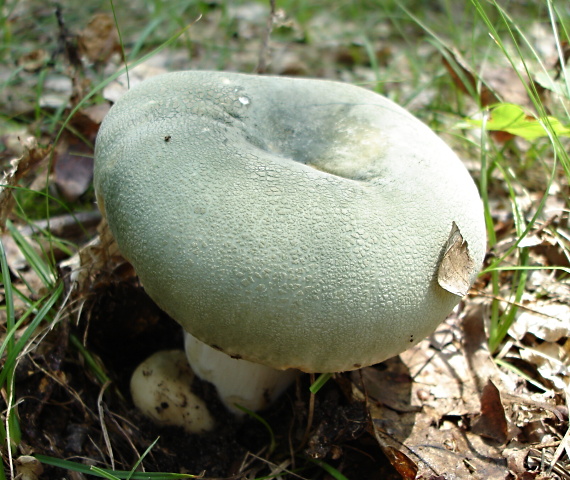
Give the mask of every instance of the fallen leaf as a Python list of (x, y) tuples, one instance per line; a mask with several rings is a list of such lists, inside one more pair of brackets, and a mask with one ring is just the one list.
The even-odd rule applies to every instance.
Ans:
[[(410, 378), (408, 370), (398, 357), (394, 357), (377, 366), (363, 368), (351, 373), (352, 382), (364, 391), (370, 400), (385, 405), (394, 410), (400, 412), (418, 412), (419, 406), (411, 405), (409, 400), (411, 389), (412, 379)], [(386, 385), (390, 385), (392, 387), (386, 390)]]
[(492, 89), (483, 83), (480, 78), (464, 59), (457, 50), (445, 49), (443, 52), (442, 60), (445, 67), (452, 78), (456, 86), (464, 93), (472, 96), (476, 96), (478, 85), (480, 89), (479, 95), (481, 105), (485, 106), (499, 102), (499, 98)]
[(544, 124), (548, 124), (550, 128), (556, 135), (570, 137), (570, 127), (564, 126), (559, 119), (552, 116), (548, 116), (541, 121), (533, 115), (527, 114), (521, 106), (510, 103), (500, 103), (490, 109), (490, 117), (485, 123), (481, 120), (468, 119), (468, 123), (477, 127), (484, 125), (485, 130), (492, 131), (501, 131), (524, 138), (531, 141), (539, 138), (549, 136), (549, 131)]
[(16, 467), (17, 477), (21, 480), (38, 480), (41, 476), (43, 472), (43, 465), (37, 459), (32, 456), (22, 455), (16, 459), (15, 463)]
[[(516, 375), (499, 371), (488, 352), (483, 327), (485, 311), (484, 304), (479, 310), (469, 312), (470, 321), (460, 323), (457, 318), (450, 318), (440, 325), (431, 339), (426, 339), (400, 355), (400, 359), (387, 366), (384, 372), (378, 366), (368, 367), (379, 371), (373, 374), (365, 368), (362, 377), (366, 390), (354, 383), (355, 396), (369, 394), (368, 406), (370, 417), (374, 423), (376, 439), (386, 453), (386, 447), (392, 447), (418, 467), (417, 478), (484, 478), (488, 480), (504, 480), (509, 476), (505, 460), (498, 445), (491, 444), (484, 438), (473, 433), (467, 426), (467, 420), (481, 413), (481, 392), (490, 377), (500, 391), (514, 391)], [(447, 342), (438, 342), (438, 348), (434, 349), (433, 336), (447, 338)], [(395, 401), (392, 393), (382, 394), (382, 386), (386, 392), (395, 389), (399, 391)], [(468, 349), (461, 339), (470, 336)], [(472, 368), (481, 369), (481, 378), (479, 379)], [(392, 463), (397, 463), (399, 456), (393, 456)], [(462, 329), (469, 324), (469, 333)], [(382, 379), (382, 385), (373, 385)]]
[(70, 272), (70, 279), (80, 296), (102, 285), (108, 285), (112, 280), (126, 282), (136, 275), (130, 263), (122, 257), (116, 242), (104, 217), (97, 227), (98, 234), (88, 244), (84, 246), (74, 255), (67, 260), (59, 264), (61, 268)]
[(526, 305), (524, 309), (520, 309), (514, 321), (509, 330), (509, 335), (518, 340), (522, 340), (525, 335), (529, 333), (547, 342), (556, 342), (565, 337), (570, 337), (570, 306), (561, 303), (550, 301), (537, 301)]
[(570, 384), (570, 365), (568, 362), (568, 353), (563, 346), (556, 343), (545, 342), (530, 348), (521, 348), (520, 353), (521, 358), (531, 364), (536, 366), (538, 373), (545, 379), (551, 382), (557, 390), (564, 391)]
[(469, 252), (468, 244), (463, 238), (456, 223), (453, 222), (451, 231), (448, 239), (443, 257), (438, 270), (438, 283), (444, 289), (455, 295), (462, 297), (468, 293), (471, 283), (471, 278), (474, 268), (474, 262)]
[(40, 48), (32, 51), (26, 54), (19, 58), (17, 62), (19, 66), (23, 68), (26, 72), (36, 72), (43, 68), (46, 65), (50, 58), (48, 52), (44, 49)]
[(401, 475), (404, 480), (415, 480), (418, 470), (417, 465), (407, 456), (398, 450), (392, 447), (386, 447), (382, 449), (384, 453), (390, 462), (397, 472)]
[(70, 137), (67, 141), (62, 141), (58, 147), (58, 153), (54, 164), (55, 182), (62, 196), (68, 201), (72, 202), (76, 200), (85, 193), (91, 184), (93, 173), (94, 160), (92, 151), (85, 144)]
[(501, 401), (500, 392), (490, 379), (483, 389), (481, 400), (481, 414), (475, 418), (471, 426), (471, 431), (480, 436), (494, 440), (502, 445), (507, 441), (508, 435), (508, 426), (503, 405)]
[(23, 153), (19, 158), (13, 159), (10, 163), (10, 168), (5, 171), (0, 182), (0, 229), (4, 228), (8, 216), (11, 212), (14, 204), (13, 194), (13, 188), (18, 184), (19, 180), (27, 174), (31, 170), (41, 163), (51, 153), (51, 147), (38, 147), (37, 140), (33, 137), (29, 137), (22, 142), (24, 149)]
[(120, 52), (120, 48), (119, 39), (116, 26), (112, 16), (106, 13), (98, 13), (93, 16), (87, 26), (81, 32), (78, 37), (79, 52), (91, 62), (106, 62), (114, 52)]

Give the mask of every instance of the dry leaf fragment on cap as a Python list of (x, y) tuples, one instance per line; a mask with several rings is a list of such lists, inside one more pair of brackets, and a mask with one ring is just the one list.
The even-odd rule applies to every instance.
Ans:
[(453, 221), (451, 232), (447, 242), (445, 252), (438, 270), (438, 282), (441, 287), (449, 292), (462, 297), (468, 293), (471, 283), (470, 278), (475, 268), (474, 261), (469, 251), (468, 244), (464, 239), (456, 223)]

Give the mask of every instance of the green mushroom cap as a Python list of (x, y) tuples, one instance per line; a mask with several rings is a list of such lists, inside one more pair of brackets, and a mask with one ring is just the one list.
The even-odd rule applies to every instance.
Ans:
[(386, 98), (365, 89), (331, 81), (248, 75), (223, 72), (187, 71), (153, 77), (126, 93), (113, 107), (102, 124), (96, 144), (95, 187), (98, 201), (123, 254), (134, 266), (148, 294), (194, 337), (230, 355), (281, 369), (296, 368), (306, 372), (332, 372), (350, 370), (377, 363), (402, 352), (432, 332), (460, 300), (462, 294), (442, 287), (437, 276), (454, 232), (460, 232), (462, 247), (469, 260), (459, 270), (467, 287), (474, 281), (483, 259), (486, 243), (483, 210), (476, 186), (461, 161), (441, 139), (419, 120)]

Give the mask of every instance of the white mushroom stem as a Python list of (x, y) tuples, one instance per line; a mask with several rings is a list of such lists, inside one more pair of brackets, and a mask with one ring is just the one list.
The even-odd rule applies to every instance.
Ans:
[(254, 411), (261, 410), (270, 404), (293, 383), (300, 372), (292, 369), (286, 370), (277, 370), (263, 365), (240, 359), (235, 359), (224, 353), (211, 347), (185, 332), (185, 347), (188, 360), (193, 370), (200, 378), (213, 384), (217, 389), (220, 398), (230, 411), (237, 414), (245, 413), (235, 405)]

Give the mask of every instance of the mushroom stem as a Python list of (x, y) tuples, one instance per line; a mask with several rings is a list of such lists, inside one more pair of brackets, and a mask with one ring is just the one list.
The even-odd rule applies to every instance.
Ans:
[(235, 405), (254, 411), (260, 410), (268, 406), (275, 400), (292, 384), (299, 374), (299, 371), (293, 369), (279, 370), (245, 360), (233, 358), (226, 354), (213, 348), (197, 339), (185, 331), (185, 345), (186, 355), (193, 370), (200, 378), (213, 384), (217, 389), (220, 399), (232, 413), (239, 414), (245, 413)]

